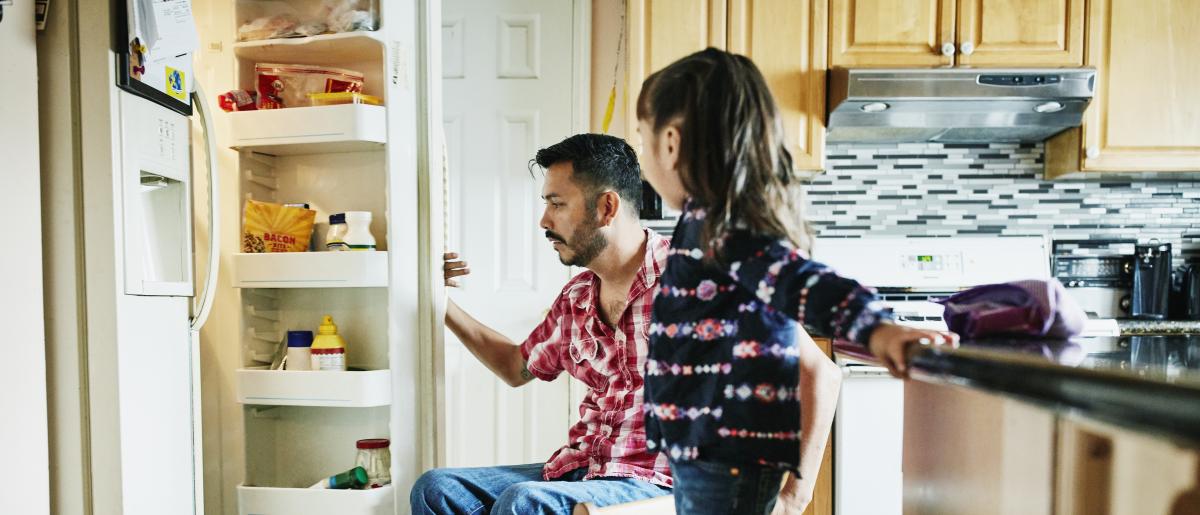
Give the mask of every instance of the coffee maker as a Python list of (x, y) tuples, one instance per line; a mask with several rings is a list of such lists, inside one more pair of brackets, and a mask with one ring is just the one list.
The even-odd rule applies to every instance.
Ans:
[(1136, 319), (1161, 320), (1167, 318), (1172, 275), (1171, 262), (1172, 257), (1171, 244), (1153, 240), (1149, 243), (1136, 245), (1131, 265), (1130, 316)]

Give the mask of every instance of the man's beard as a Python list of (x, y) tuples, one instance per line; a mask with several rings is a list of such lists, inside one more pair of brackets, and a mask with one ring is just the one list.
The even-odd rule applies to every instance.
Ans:
[(565, 258), (562, 252), (558, 253), (560, 261), (563, 265), (585, 267), (607, 247), (608, 241), (599, 229), (598, 223), (592, 222), (586, 222), (577, 229), (572, 241), (568, 242), (559, 235), (548, 230), (546, 232), (546, 237), (560, 242), (568, 249), (572, 251), (573, 256), (569, 259)]

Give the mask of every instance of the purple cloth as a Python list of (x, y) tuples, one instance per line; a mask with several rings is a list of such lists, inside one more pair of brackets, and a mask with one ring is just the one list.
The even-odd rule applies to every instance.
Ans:
[(1082, 331), (1087, 315), (1079, 305), (1067, 295), (1061, 283), (1055, 279), (1045, 280), (1030, 280), (977, 286), (936, 302), (945, 306), (944, 319), (949, 329), (965, 338), (974, 338), (995, 335), (1024, 335), (1066, 339), (1077, 335)]

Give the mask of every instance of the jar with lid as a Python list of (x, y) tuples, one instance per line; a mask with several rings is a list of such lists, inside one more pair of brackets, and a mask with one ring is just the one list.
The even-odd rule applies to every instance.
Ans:
[(391, 483), (389, 439), (363, 439), (356, 442), (357, 452), (356, 465), (366, 469), (368, 477), (367, 488), (377, 488)]
[(351, 250), (355, 251), (376, 250), (376, 241), (369, 229), (372, 218), (372, 213), (367, 211), (349, 211), (344, 213), (347, 230), (343, 238), (345, 245)]
[(345, 242), (345, 235), (348, 229), (345, 218), (345, 213), (338, 213), (329, 215), (329, 228), (326, 235), (326, 250), (331, 251), (345, 251), (349, 249)]

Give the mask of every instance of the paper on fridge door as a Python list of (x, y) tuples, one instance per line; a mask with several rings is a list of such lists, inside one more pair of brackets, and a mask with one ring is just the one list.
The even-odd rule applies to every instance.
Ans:
[(138, 38), (146, 49), (146, 62), (158, 64), (185, 54), (194, 53), (198, 46), (198, 35), (195, 25), (190, 0), (133, 0), (128, 3), (129, 39)]

